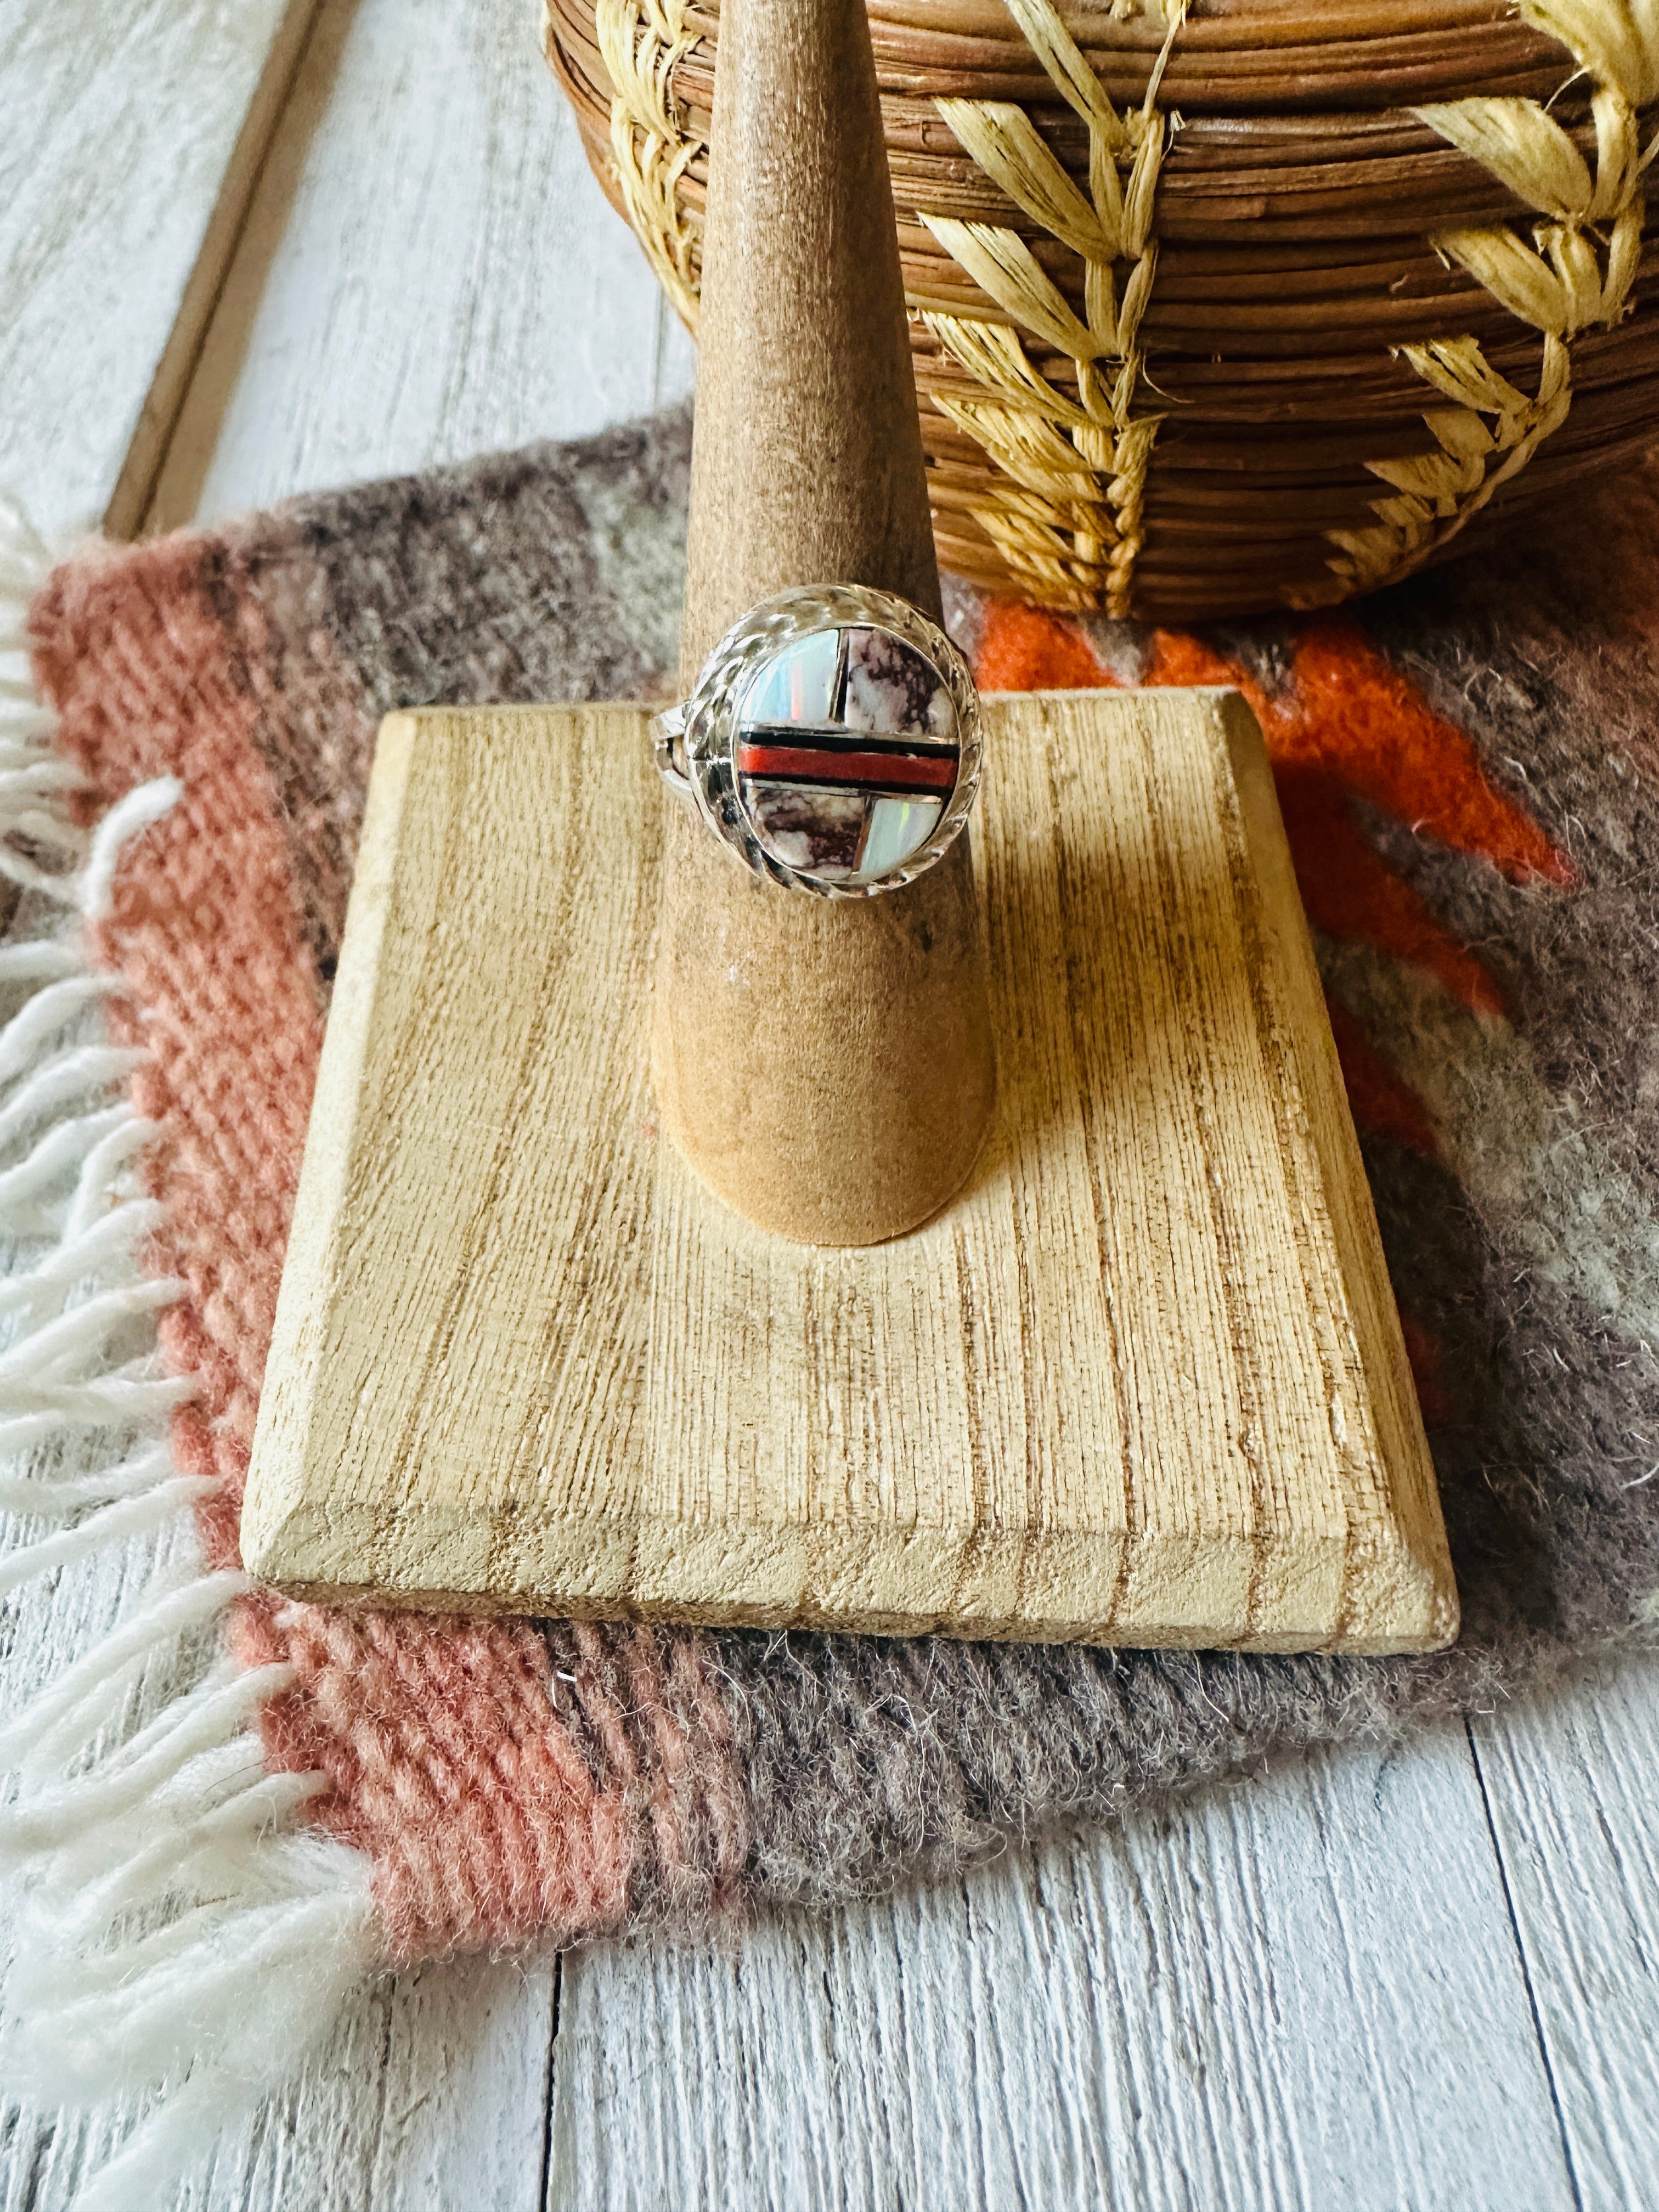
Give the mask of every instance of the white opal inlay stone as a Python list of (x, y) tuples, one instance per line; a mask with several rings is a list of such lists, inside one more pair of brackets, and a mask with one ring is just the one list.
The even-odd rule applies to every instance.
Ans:
[(942, 799), (909, 800), (882, 797), (872, 805), (858, 864), (860, 874), (871, 879), (891, 872), (923, 845), (933, 831), (945, 809)]
[(831, 719), (835, 690), (839, 672), (842, 632), (831, 629), (799, 639), (778, 653), (751, 678), (740, 708), (741, 722), (825, 723)]

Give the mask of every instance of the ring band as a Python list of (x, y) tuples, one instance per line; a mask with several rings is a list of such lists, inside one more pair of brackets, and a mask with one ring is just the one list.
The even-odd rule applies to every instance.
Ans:
[(786, 887), (830, 898), (868, 897), (908, 884), (940, 859), (967, 823), (979, 783), (981, 749), (978, 696), (965, 659), (945, 633), (903, 599), (860, 586), (797, 587), (768, 600), (742, 617), (710, 653), (689, 700), (655, 718), (653, 745), (667, 786), (690, 801), (751, 871)]

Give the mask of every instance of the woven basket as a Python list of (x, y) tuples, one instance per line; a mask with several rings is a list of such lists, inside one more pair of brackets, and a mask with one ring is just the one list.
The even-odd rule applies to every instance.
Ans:
[[(1060, 608), (1170, 620), (1325, 605), (1396, 579), (1571, 496), (1580, 477), (1638, 452), (1659, 428), (1659, 259), (1645, 231), (1644, 177), (1659, 99), (1659, 9), (1644, 0), (1121, 0), (1110, 9), (1066, 0), (869, 0), (941, 561), (968, 578)], [(678, 308), (695, 329), (717, 10), (713, 0), (548, 0), (547, 49), (604, 188), (631, 222)]]

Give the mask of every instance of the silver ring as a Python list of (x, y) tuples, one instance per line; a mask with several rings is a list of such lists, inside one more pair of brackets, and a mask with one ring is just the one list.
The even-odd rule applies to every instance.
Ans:
[(902, 599), (863, 586), (835, 585), (791, 589), (760, 605), (736, 623), (708, 657), (689, 701), (656, 717), (653, 736), (658, 763), (670, 788), (688, 800), (750, 870), (781, 885), (830, 898), (863, 898), (903, 886), (935, 864), (965, 826), (977, 792), (982, 753), (978, 696), (965, 659), (945, 633)]

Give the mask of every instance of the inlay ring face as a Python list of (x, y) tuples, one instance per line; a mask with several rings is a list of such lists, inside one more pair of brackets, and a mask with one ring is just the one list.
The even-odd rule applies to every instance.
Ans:
[(945, 635), (905, 601), (864, 586), (831, 586), (790, 590), (744, 615), (711, 653), (690, 701), (658, 720), (657, 753), (665, 774), (752, 870), (784, 886), (829, 897), (863, 897), (900, 887), (935, 863), (965, 825), (979, 781), (981, 744), (977, 696), (964, 659)]

